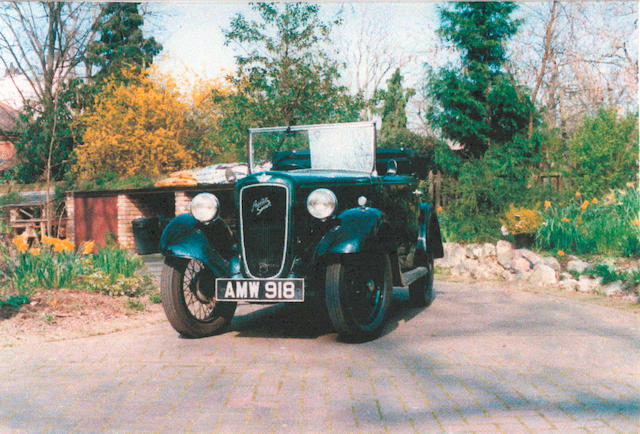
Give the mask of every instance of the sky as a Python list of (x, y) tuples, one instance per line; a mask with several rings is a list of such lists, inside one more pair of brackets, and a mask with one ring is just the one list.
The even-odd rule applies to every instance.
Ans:
[[(148, 25), (149, 31), (163, 46), (163, 51), (155, 61), (161, 71), (179, 75), (185, 73), (192, 75), (196, 73), (205, 76), (220, 77), (235, 69), (234, 58), (234, 47), (224, 45), (223, 29), (228, 28), (232, 17), (237, 13), (251, 13), (250, 7), (244, 3), (204, 3), (184, 3), (152, 4), (151, 9), (156, 14)], [(350, 39), (350, 34), (356, 31), (363, 17), (369, 17), (380, 21), (380, 26), (389, 42), (396, 46), (399, 54), (414, 55), (427, 47), (420, 47), (425, 44), (424, 36), (432, 37), (434, 28), (428, 28), (436, 22), (435, 3), (329, 3), (321, 5), (321, 12), (328, 19), (341, 12), (344, 24), (334, 30), (334, 35), (344, 42)], [(410, 73), (415, 73), (416, 67), (423, 67), (414, 61), (407, 65)]]

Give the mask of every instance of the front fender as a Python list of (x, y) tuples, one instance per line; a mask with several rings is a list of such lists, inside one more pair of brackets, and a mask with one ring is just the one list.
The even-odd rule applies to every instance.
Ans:
[[(163, 232), (161, 239), (161, 252), (166, 257), (172, 257), (194, 259), (200, 261), (206, 265), (218, 276), (231, 276), (240, 272), (239, 262), (236, 255), (231, 256), (228, 260), (223, 257), (218, 250), (212, 247), (211, 233), (207, 236), (206, 232), (215, 233), (215, 228), (208, 228), (189, 214), (183, 214), (172, 219)], [(211, 223), (213, 225), (225, 225), (223, 221), (219, 220)], [(232, 250), (232, 245), (223, 245), (223, 250)], [(230, 244), (230, 240), (220, 239), (219, 243)]]
[(418, 235), (416, 250), (415, 261), (420, 265), (426, 265), (428, 258), (442, 258), (444, 253), (439, 224), (436, 212), (430, 204), (422, 202), (419, 206), (420, 212), (419, 216)]
[(386, 244), (388, 242), (382, 212), (374, 208), (353, 208), (342, 212), (338, 217), (339, 224), (331, 229), (320, 241), (316, 246), (313, 257), (313, 264), (325, 255), (334, 254), (347, 254), (367, 252), (376, 252), (389, 250)]

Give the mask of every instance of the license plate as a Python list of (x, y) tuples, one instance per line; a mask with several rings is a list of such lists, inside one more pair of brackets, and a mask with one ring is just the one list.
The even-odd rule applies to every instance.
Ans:
[(304, 302), (304, 279), (300, 278), (283, 278), (262, 280), (260, 279), (240, 279), (218, 278), (216, 281), (216, 299), (222, 301), (243, 301), (266, 302)]

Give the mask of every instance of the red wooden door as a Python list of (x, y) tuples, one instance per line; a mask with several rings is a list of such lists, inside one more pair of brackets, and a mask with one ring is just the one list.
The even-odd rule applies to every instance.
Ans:
[(99, 246), (105, 246), (105, 237), (108, 233), (117, 234), (117, 196), (94, 197), (74, 197), (75, 228), (76, 246), (87, 240), (94, 240)]

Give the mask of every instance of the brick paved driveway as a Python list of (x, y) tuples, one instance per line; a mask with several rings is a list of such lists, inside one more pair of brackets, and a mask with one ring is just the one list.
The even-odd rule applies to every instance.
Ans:
[(335, 334), (310, 331), (291, 306), (241, 307), (229, 333), (200, 340), (180, 339), (166, 322), (115, 334), (28, 347), (0, 348), (0, 431), (100, 431), (339, 432), (528, 431), (640, 431), (640, 315), (577, 301), (470, 284), (436, 282), (437, 299), (429, 309), (409, 309), (406, 291), (394, 291), (394, 315), (383, 337), (367, 344), (349, 344), (337, 341)]

